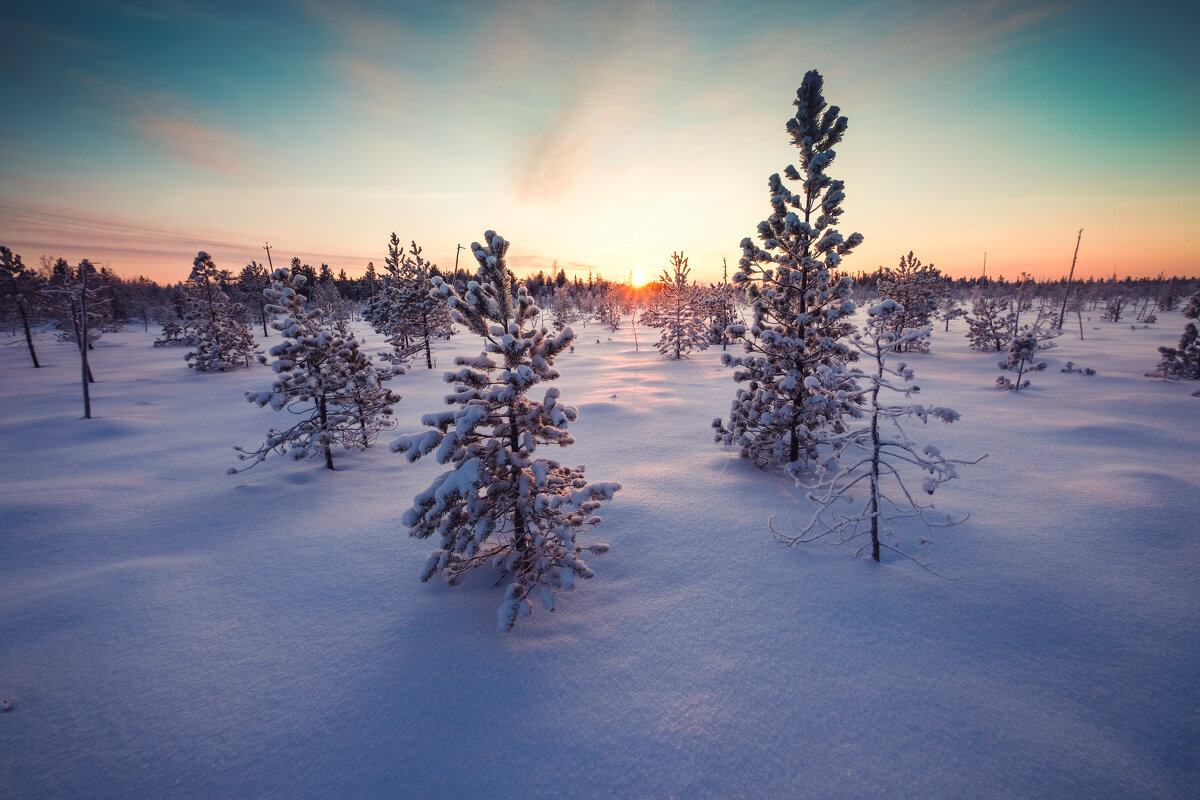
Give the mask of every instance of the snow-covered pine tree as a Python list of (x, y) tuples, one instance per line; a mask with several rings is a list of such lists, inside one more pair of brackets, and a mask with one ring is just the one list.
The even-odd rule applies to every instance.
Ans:
[[(1200, 379), (1200, 330), (1195, 322), (1188, 322), (1176, 348), (1158, 347), (1161, 357), (1156, 373), (1164, 379)], [(1183, 311), (1185, 317), (1192, 319), (1200, 319), (1200, 292), (1190, 298)]]
[(252, 334), (248, 326), (241, 321), (243, 314), (241, 307), (231, 302), (219, 285), (220, 274), (211, 257), (201, 250), (194, 260), (192, 270), (184, 287), (184, 327), (187, 332), (187, 345), (192, 348), (185, 356), (188, 366), (199, 371), (221, 371), (248, 365), (257, 352)]
[[(906, 399), (919, 391), (919, 387), (906, 385), (914, 379), (913, 371), (906, 363), (889, 364), (892, 355), (928, 335), (928, 328), (907, 328), (898, 322), (906, 312), (895, 300), (887, 299), (869, 309), (863, 332), (854, 336), (853, 345), (871, 367), (870, 374), (854, 369), (860, 387), (855, 390), (863, 402), (867, 426), (848, 432), (833, 443), (844, 464), (832, 465), (833, 477), (807, 496), (818, 508), (804, 529), (794, 535), (775, 534), (779, 540), (790, 546), (832, 535), (846, 541), (869, 533), (872, 558), (879, 562), (881, 548), (907, 554), (882, 542), (887, 519), (918, 518), (928, 527), (937, 523), (928, 517), (929, 507), (917, 502), (905, 479), (905, 470), (922, 474), (922, 490), (931, 496), (939, 486), (957, 477), (955, 465), (978, 463), (984, 456), (968, 461), (946, 458), (935, 445), (920, 447), (910, 440), (899, 423), (913, 417), (926, 424), (931, 417), (950, 424), (960, 418), (954, 409), (908, 403), (890, 403), (880, 397), (883, 390), (900, 394)], [(847, 502), (857, 503), (857, 510), (848, 513), (843, 505)], [(866, 485), (865, 493), (857, 488)]]
[(172, 314), (165, 319), (162, 325), (162, 332), (159, 338), (154, 340), (153, 346), (158, 347), (186, 344), (185, 329), (181, 320)]
[(412, 337), (423, 351), (427, 369), (433, 369), (431, 349), (433, 340), (451, 336), (451, 321), (445, 301), (433, 292), (434, 286), (433, 279), (437, 277), (435, 265), (423, 258), (421, 249), (414, 240), (405, 258), (402, 278), (404, 282), (401, 294), (401, 313), (408, 315), (412, 320), (413, 333)]
[(810, 467), (825, 430), (836, 434), (844, 429), (843, 417), (855, 415), (855, 406), (848, 398), (854, 386), (846, 365), (855, 357), (845, 340), (854, 329), (848, 318), (854, 310), (851, 279), (833, 274), (844, 256), (863, 241), (859, 232), (844, 238), (834, 227), (843, 211), (844, 183), (826, 174), (849, 123), (836, 106), (826, 106), (819, 72), (807, 72), (794, 102), (797, 112), (786, 124), (793, 144), (800, 150), (800, 170), (791, 165), (783, 172), (789, 180), (799, 183), (800, 193), (790, 193), (777, 173), (768, 178), (772, 215), (757, 226), (761, 249), (748, 238), (742, 241), (743, 255), (732, 283), (745, 289), (752, 311), (752, 325), (733, 324), (728, 333), (742, 341), (744, 356), (722, 355), (723, 364), (734, 368), (734, 382), (748, 384), (736, 393), (727, 425), (715, 419), (716, 441), (737, 446), (742, 456), (760, 465), (781, 465), (792, 475)]
[(967, 337), (972, 348), (983, 351), (1002, 351), (1012, 337), (1012, 331), (1016, 318), (1016, 313), (1010, 310), (1010, 302), (1005, 299), (977, 294), (974, 299), (971, 314), (965, 318), (968, 326)]
[[(879, 280), (879, 291), (882, 298), (894, 300), (902, 310), (889, 316), (888, 324), (896, 326), (895, 333), (910, 329), (930, 327), (932, 316), (944, 300), (947, 290), (947, 280), (933, 264), (924, 265), (911, 250), (906, 256), (902, 256), (896, 269), (882, 269)], [(929, 335), (922, 339), (905, 341), (902, 351), (929, 352)]]
[(395, 428), (392, 406), (402, 397), (382, 385), (384, 381), (404, 372), (398, 367), (377, 368), (350, 330), (346, 320), (338, 319), (333, 322), (332, 329), (341, 346), (337, 353), (344, 386), (329, 398), (347, 417), (347, 425), (334, 431), (335, 440), (347, 449), (369, 447), (381, 432)]
[(948, 333), (950, 322), (958, 318), (965, 317), (968, 313), (965, 309), (958, 306), (955, 300), (948, 298), (940, 305), (935, 315), (938, 319), (944, 322), (944, 330)]
[(270, 275), (266, 267), (255, 261), (250, 261), (241, 271), (238, 278), (238, 286), (248, 307), (256, 310), (263, 330), (264, 339), (269, 336), (266, 306), (267, 301), (263, 291), (270, 285)]
[(555, 331), (559, 332), (568, 327), (573, 323), (578, 321), (582, 318), (577, 309), (574, 297), (570, 287), (565, 283), (560, 286), (556, 286), (553, 292), (552, 324)]
[(351, 311), (350, 306), (342, 296), (333, 281), (321, 281), (312, 293), (311, 301), (313, 305), (323, 311), (323, 317), (327, 323), (332, 325), (339, 322), (348, 323), (351, 317)]
[(1119, 322), (1124, 314), (1126, 307), (1130, 301), (1120, 288), (1113, 290), (1113, 294), (1107, 299), (1104, 312), (1101, 314), (1101, 319), (1114, 322)]
[(301, 417), (289, 429), (270, 429), (265, 443), (253, 451), (237, 447), (240, 460), (251, 462), (246, 470), (263, 461), (271, 452), (290, 453), (295, 460), (314, 460), (322, 457), (327, 468), (333, 471), (332, 447), (365, 448), (380, 431), (390, 428), (391, 405), (401, 399), (381, 385), (382, 377), (361, 352), (353, 336), (322, 324), (322, 309), (306, 307), (307, 299), (299, 290), (308, 280), (304, 274), (293, 274), (289, 268), (279, 268), (271, 277), (273, 282), (264, 292), (271, 301), (266, 310), (279, 316), (270, 324), (284, 339), (269, 350), (276, 379), (266, 391), (246, 391), (246, 401)]
[(86, 329), (86, 345), (88, 350), (94, 349), (94, 343), (101, 338), (111, 299), (95, 267), (86, 259), (82, 260), (77, 267), (72, 268), (62, 259), (58, 258), (46, 293), (53, 301), (59, 331), (55, 337), (60, 341), (74, 343), (76, 347), (83, 347)]
[(603, 293), (595, 303), (595, 314), (597, 321), (611, 332), (615, 332), (620, 327), (621, 317), (621, 305), (611, 293)]
[(35, 368), (40, 368), (31, 333), (31, 324), (36, 310), (46, 303), (45, 282), (36, 272), (25, 267), (20, 256), (7, 247), (0, 245), (0, 301), (15, 311), (21, 323), (29, 353)]
[(615, 483), (587, 483), (583, 466), (571, 467), (533, 455), (538, 445), (566, 446), (574, 442), (565, 427), (578, 416), (575, 408), (561, 402), (559, 388), (549, 387), (540, 401), (528, 394), (539, 383), (559, 378), (553, 361), (575, 338), (569, 326), (551, 338), (546, 328), (534, 329), (531, 324), (539, 312), (523, 285), (513, 294), (511, 275), (504, 262), (509, 243), (492, 231), (485, 232), (484, 243), (471, 244), (479, 269), (463, 297), (439, 278), (434, 279), (439, 295), (447, 300), (454, 319), (485, 339), (485, 352), (476, 357), (455, 358), (460, 369), (443, 376), (455, 389), (445, 400), (456, 409), (425, 415), (421, 421), (432, 430), (400, 437), (392, 445), (393, 451), (404, 453), (410, 462), (435, 451), (438, 462), (453, 465), (420, 494), (402, 518), (411, 535), (423, 539), (437, 534), (439, 545), (422, 570), (422, 581), (442, 572), (452, 583), (470, 569), (491, 563), (512, 577), (497, 615), (499, 632), (509, 631), (519, 615), (532, 612), (535, 591), (546, 608), (555, 609), (554, 589), (571, 589), (574, 579), (594, 576), (580, 556), (585, 550), (602, 554), (608, 545), (580, 546), (575, 535), (601, 522), (593, 513), (621, 487)]
[(384, 273), (378, 277), (378, 285), (362, 314), (377, 333), (383, 336), (392, 348), (390, 352), (381, 355), (392, 364), (402, 368), (407, 366), (415, 351), (409, 341), (410, 321), (398, 312), (400, 304), (401, 281), (400, 276), (404, 253), (397, 234), (393, 232), (389, 240)]
[(1041, 371), (1046, 369), (1048, 363), (1036, 360), (1039, 344), (1038, 339), (1031, 333), (1023, 333), (1012, 339), (1009, 343), (1006, 359), (997, 362), (998, 368), (1017, 373), (1016, 382), (1004, 375), (997, 377), (996, 384), (999, 389), (1016, 391), (1030, 386), (1030, 380), (1021, 378), (1028, 372)]
[(1190, 297), (1183, 311), (1184, 316), (1191, 319), (1200, 319), (1200, 291)]
[(736, 323), (739, 291), (725, 279), (721, 283), (709, 285), (703, 293), (703, 307), (707, 316), (706, 339), (710, 345), (721, 345), (722, 350), (725, 350), (730, 340), (727, 332), (730, 326)]
[(690, 270), (687, 259), (682, 252), (673, 252), (670, 262), (671, 270), (663, 270), (659, 278), (660, 288), (655, 305), (644, 314), (642, 320), (646, 325), (663, 329), (656, 347), (664, 357), (674, 360), (681, 359), (694, 350), (704, 350), (709, 346), (705, 336), (705, 313), (696, 285), (689, 282)]
[(427, 368), (433, 369), (431, 349), (433, 339), (449, 337), (451, 330), (450, 321), (444, 302), (430, 294), (433, 288), (434, 266), (422, 257), (420, 247), (413, 241), (407, 253), (401, 248), (397, 234), (393, 232), (389, 241), (382, 287), (371, 300), (364, 315), (377, 331), (386, 338), (392, 349), (385, 356), (391, 363), (403, 367), (419, 352), (423, 351)]

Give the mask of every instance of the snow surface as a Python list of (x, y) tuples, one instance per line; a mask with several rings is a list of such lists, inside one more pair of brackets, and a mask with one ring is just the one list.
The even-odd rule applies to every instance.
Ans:
[[(767, 531), (808, 520), (804, 491), (711, 443), (710, 420), (727, 415), (735, 387), (717, 348), (675, 363), (645, 346), (635, 353), (628, 323), (615, 334), (583, 326), (574, 351), (558, 357), (563, 401), (580, 407), (573, 447), (546, 453), (625, 488), (603, 508), (604, 523), (581, 542), (610, 542), (612, 551), (588, 559), (597, 576), (497, 637), (494, 614), (502, 595), (484, 575), (455, 588), (416, 579), (434, 543), (410, 539), (398, 518), (444, 468), (429, 458), (412, 465), (386, 447), (336, 455), (337, 472), (277, 457), (234, 477), (235, 445), (255, 445), (278, 420), (276, 413), (246, 406), (242, 392), (270, 383), (268, 367), (202, 375), (186, 369), (181, 348), (152, 348), (153, 333), (105, 334), (92, 354), (94, 420), (83, 420), (77, 353), (43, 335), (35, 371), (19, 336), (0, 340), (0, 701), (0, 793), (5, 797), (428, 797), (433, 798), (1194, 797), (1200, 773), (1200, 399), (1188, 396), (1196, 385), (1143, 378), (1183, 329), (1182, 315), (1165, 314), (1150, 328), (1088, 321), (1085, 342), (1068, 331), (1026, 391), (997, 392), (995, 354), (969, 351), (960, 323), (933, 335), (931, 355), (907, 354), (924, 401), (955, 408), (962, 421), (908, 426), (909, 435), (956, 458), (991, 454), (934, 497), (940, 510), (972, 513), (967, 523), (933, 534), (904, 521), (895, 538), (942, 576), (886, 553), (880, 566), (849, 545), (784, 548)], [(399, 433), (421, 432), (420, 416), (445, 409), (441, 371), (415, 370), (397, 380)], [(463, 335), (439, 344), (440, 367), (481, 350), (477, 338)], [(1068, 359), (1098, 375), (1058, 372)]]

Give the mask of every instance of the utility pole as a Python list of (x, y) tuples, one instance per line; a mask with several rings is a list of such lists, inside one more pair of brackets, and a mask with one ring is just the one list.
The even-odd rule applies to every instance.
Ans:
[(1074, 269), (1076, 265), (1077, 257), (1083, 229), (1079, 229), (1076, 246), (1068, 278), (1063, 301), (1058, 322), (1058, 329), (1061, 330), (1063, 325)]
[(269, 267), (272, 274), (273, 274), (273, 264), (271, 260), (270, 251), (272, 248), (267, 241), (262, 249), (266, 250), (268, 259)]
[(461, 251), (463, 247), (460, 242), (457, 245), (455, 265), (454, 269), (454, 273), (453, 284), (457, 287), (459, 264), (459, 256)]

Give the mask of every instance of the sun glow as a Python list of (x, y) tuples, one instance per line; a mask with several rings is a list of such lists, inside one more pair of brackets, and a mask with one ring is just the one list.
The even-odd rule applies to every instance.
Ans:
[(630, 277), (630, 283), (633, 288), (639, 288), (645, 285), (647, 281), (644, 270), (640, 264), (633, 266)]

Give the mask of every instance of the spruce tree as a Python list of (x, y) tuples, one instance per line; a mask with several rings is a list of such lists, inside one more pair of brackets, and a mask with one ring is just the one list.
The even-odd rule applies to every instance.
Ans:
[(577, 418), (577, 409), (562, 402), (559, 388), (548, 387), (540, 401), (528, 396), (534, 386), (560, 377), (553, 367), (556, 356), (571, 345), (575, 335), (569, 326), (554, 336), (532, 324), (540, 313), (522, 284), (514, 294), (512, 277), (504, 262), (509, 243), (492, 231), (485, 232), (484, 243), (471, 244), (479, 269), (463, 295), (435, 276), (436, 292), (447, 302), (456, 321), (484, 339), (485, 351), (475, 358), (456, 357), (457, 371), (444, 374), (455, 390), (445, 400), (456, 409), (426, 415), (422, 422), (432, 430), (400, 437), (391, 447), (412, 462), (432, 452), (440, 463), (453, 465), (418, 496), (401, 520), (416, 538), (438, 537), (439, 544), (421, 572), (423, 582), (440, 572), (452, 583), (470, 569), (491, 564), (511, 578), (497, 617), (498, 631), (508, 632), (519, 616), (532, 612), (534, 596), (553, 611), (556, 589), (570, 589), (575, 579), (594, 576), (580, 555), (585, 551), (604, 553), (608, 545), (579, 546), (575, 535), (601, 522), (593, 512), (620, 488), (616, 483), (587, 483), (583, 466), (571, 467), (533, 454), (539, 445), (567, 446), (573, 442), (566, 425)]
[(777, 173), (768, 182), (772, 214), (758, 225), (759, 247), (746, 237), (741, 243), (743, 254), (732, 284), (744, 289), (751, 305), (752, 323), (731, 325), (729, 333), (742, 342), (744, 355), (723, 354), (722, 363), (734, 369), (733, 380), (746, 386), (737, 391), (727, 425), (715, 419), (716, 441), (737, 446), (742, 456), (760, 465), (779, 465), (793, 475), (811, 466), (824, 433), (844, 431), (843, 417), (856, 413), (848, 392), (854, 387), (846, 365), (855, 358), (846, 340), (854, 328), (847, 318), (854, 312), (851, 278), (834, 275), (842, 259), (863, 240), (858, 232), (845, 238), (834, 228), (843, 212), (844, 183), (826, 174), (849, 123), (838, 107), (825, 104), (820, 73), (808, 71), (794, 101), (797, 111), (786, 127), (793, 144), (800, 150), (800, 168), (786, 167), (784, 177), (798, 185), (798, 193), (791, 192)]

